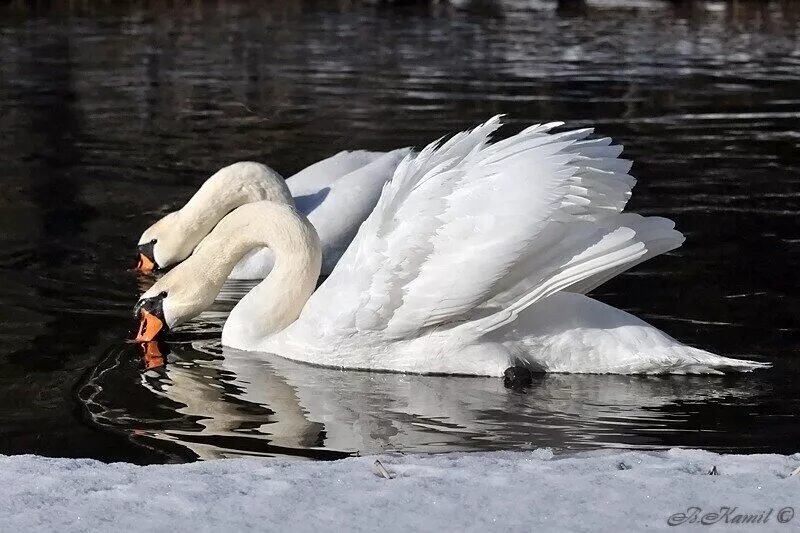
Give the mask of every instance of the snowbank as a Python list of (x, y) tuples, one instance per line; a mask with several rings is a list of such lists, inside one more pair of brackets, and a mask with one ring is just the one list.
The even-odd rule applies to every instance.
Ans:
[[(661, 453), (601, 453), (554, 459), (548, 450), (538, 450), (530, 453), (452, 454), (433, 456), (381, 456), (380, 461), (395, 477), (389, 480), (375, 474), (375, 457), (354, 458), (328, 463), (294, 462), (253, 459), (231, 459), (190, 464), (140, 467), (128, 464), (104, 464), (89, 460), (52, 459), (30, 456), (0, 457), (0, 531), (193, 531), (463, 531), (509, 530), (516, 531), (586, 531), (697, 530), (701, 519), (724, 531), (797, 531), (800, 525), (800, 475), (790, 475), (800, 464), (800, 455), (724, 456), (701, 451), (674, 450)], [(716, 467), (717, 476), (707, 474)]]

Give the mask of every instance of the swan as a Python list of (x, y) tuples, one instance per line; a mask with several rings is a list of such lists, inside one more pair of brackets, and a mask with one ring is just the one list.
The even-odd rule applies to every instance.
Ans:
[[(383, 184), (390, 179), (401, 159), (410, 151), (407, 147), (386, 153), (362, 151), (344, 151), (310, 166), (286, 180), (266, 165), (248, 161), (238, 162), (221, 169), (209, 178), (182, 208), (165, 216), (142, 233), (137, 246), (138, 270), (145, 272), (166, 268), (186, 259), (201, 241), (227, 213), (244, 204), (262, 200), (269, 200), (296, 205), (299, 211), (308, 217), (319, 233), (323, 249), (323, 274), (328, 274), (353, 238), (359, 226), (377, 203)], [(234, 279), (262, 279), (272, 270), (273, 253), (265, 247), (251, 250), (232, 270), (230, 277)]]
[(608, 138), (588, 139), (591, 129), (549, 133), (562, 122), (532, 126), (505, 140), (490, 142), (489, 137), (501, 124), (498, 116), (483, 124), (405, 157), (331, 275), (315, 290), (322, 261), (321, 242), (312, 224), (293, 206), (267, 201), (243, 205), (224, 218), (185, 261), (158, 280), (138, 301), (133, 311), (140, 323), (137, 341), (147, 341), (208, 309), (237, 260), (254, 248), (268, 246), (277, 258), (272, 272), (235, 305), (222, 329), (222, 345), (243, 350), (273, 353), (290, 359), (331, 367), (405, 372), (502, 376), (509, 367), (523, 366), (535, 371), (589, 373), (718, 373), (755, 370), (769, 364), (723, 357), (682, 344), (638, 318), (586, 296), (586, 292), (636, 264), (679, 246), (684, 241), (671, 220), (622, 212), (635, 181), (628, 173), (631, 163), (618, 158), (622, 149)]

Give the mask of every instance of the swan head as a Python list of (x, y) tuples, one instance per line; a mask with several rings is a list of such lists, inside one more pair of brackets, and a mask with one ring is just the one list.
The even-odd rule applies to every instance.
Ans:
[(196, 239), (188, 238), (193, 228), (184, 222), (179, 211), (168, 214), (144, 231), (137, 245), (137, 262), (136, 269), (142, 272), (149, 272), (169, 267), (184, 260), (192, 253)]
[(214, 282), (204, 278), (192, 261), (186, 261), (167, 273), (154, 283), (139, 299), (134, 307), (134, 317), (139, 323), (136, 342), (146, 342), (154, 340), (175, 327), (197, 316), (212, 305), (220, 287)]
[(250, 203), (266, 200), (293, 206), (294, 200), (284, 179), (272, 169), (260, 163), (243, 161), (222, 168), (209, 178), (182, 208), (165, 216), (147, 229), (139, 240), (137, 248), (138, 270), (145, 272), (166, 268), (185, 260), (223, 217), (238, 207)]
[[(270, 297), (265, 300), (257, 299), (254, 291), (249, 292), (233, 310), (229, 318), (244, 313), (243, 322), (250, 324), (254, 311), (260, 315), (259, 324), (268, 326), (270, 331), (278, 331), (297, 319), (305, 303), (314, 291), (320, 272), (322, 257), (322, 250), (317, 232), (308, 220), (292, 206), (267, 200), (250, 203), (239, 207), (223, 218), (193, 251), (190, 256), (161, 277), (141, 296), (134, 308), (134, 316), (139, 321), (138, 342), (153, 341), (163, 331), (169, 330), (195, 317), (213, 305), (215, 299), (236, 264), (251, 250), (263, 247), (270, 248), (282, 261), (258, 287), (259, 293)], [(246, 300), (258, 306), (241, 306)], [(157, 251), (158, 241), (153, 245)]]

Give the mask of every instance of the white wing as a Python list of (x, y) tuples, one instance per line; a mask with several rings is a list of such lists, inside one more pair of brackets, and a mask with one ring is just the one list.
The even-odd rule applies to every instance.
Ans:
[(352, 241), (362, 223), (375, 208), (384, 185), (391, 179), (395, 169), (410, 150), (405, 148), (382, 154), (371, 162), (341, 177), (329, 186), (325, 187), (317, 194), (295, 199), (298, 210), (306, 215), (315, 227), (323, 244), (323, 255), (324, 259), (323, 272), (329, 273)]
[(386, 154), (382, 152), (373, 152), (361, 150), (354, 151), (343, 151), (309, 166), (287, 179), (287, 185), (294, 197), (302, 196), (316, 193), (321, 189), (330, 185), (339, 178), (369, 164)]
[(646, 252), (637, 259), (623, 264), (615, 268), (609, 268), (569, 286), (568, 291), (585, 294), (624, 271), (652, 258), (681, 246), (685, 239), (681, 233), (674, 230), (674, 222), (668, 219), (657, 217), (643, 217), (631, 214), (621, 214), (619, 220), (628, 227), (635, 229), (636, 238), (644, 244)]
[(490, 145), (487, 137), (500, 126), (499, 116), (471, 131), (459, 134), (444, 143), (434, 142), (414, 157), (408, 156), (398, 167), (391, 182), (387, 184), (376, 207), (333, 272), (308, 303), (301, 318), (313, 320), (323, 331), (341, 333), (380, 331), (391, 337), (413, 336), (429, 327), (468, 324), (473, 330), (491, 331), (515, 319), (521, 311), (556, 291), (603, 280), (604, 273), (620, 271), (648, 256), (648, 249), (638, 232), (669, 227), (663, 239), (679, 242), (681, 236), (666, 223), (633, 215), (618, 216), (629, 198), (635, 180), (627, 174), (631, 163), (617, 158), (622, 149), (607, 139), (586, 140), (592, 129), (548, 134), (558, 123), (533, 126), (505, 140)]

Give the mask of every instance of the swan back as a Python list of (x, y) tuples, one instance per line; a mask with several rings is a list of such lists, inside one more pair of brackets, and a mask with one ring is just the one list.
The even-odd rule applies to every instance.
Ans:
[(342, 151), (330, 157), (313, 164), (296, 173), (287, 180), (287, 184), (293, 196), (297, 197), (316, 193), (322, 189), (335, 183), (339, 178), (368, 165), (386, 155), (382, 152), (373, 152), (362, 150)]

